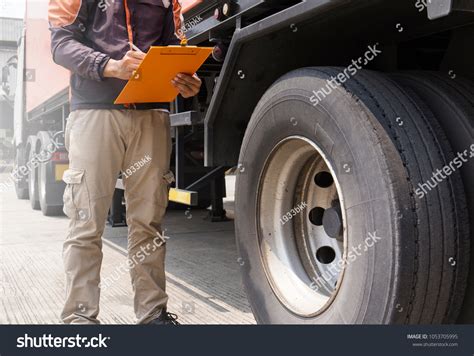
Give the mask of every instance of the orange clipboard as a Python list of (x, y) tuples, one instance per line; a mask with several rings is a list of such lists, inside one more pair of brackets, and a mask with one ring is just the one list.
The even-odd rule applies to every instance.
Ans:
[(168, 47), (151, 47), (132, 79), (131, 78), (115, 101), (115, 104), (133, 104), (146, 103), (169, 102), (173, 101), (179, 93), (177, 89), (170, 82), (178, 73), (195, 74), (212, 52), (213, 48), (205, 47), (183, 46), (170, 46)]

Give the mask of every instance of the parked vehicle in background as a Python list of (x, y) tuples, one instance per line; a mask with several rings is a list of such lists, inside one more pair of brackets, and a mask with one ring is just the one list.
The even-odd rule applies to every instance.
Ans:
[[(474, 2), (459, 0), (440, 0), (436, 2), (396, 1), (315, 0), (309, 1), (212, 0), (208, 1), (183, 1), (186, 24), (183, 29), (191, 45), (215, 46), (214, 53), (198, 73), (205, 83), (199, 96), (190, 100), (177, 99), (172, 106), (176, 184), (170, 193), (170, 201), (191, 206), (212, 204), (212, 219), (223, 219), (224, 173), (233, 166), (237, 175), (235, 215), (236, 236), (244, 285), (256, 319), (261, 323), (331, 324), (336, 323), (474, 323), (474, 261), (472, 239), (474, 208), (474, 87), (473, 80)], [(32, 207), (50, 215), (61, 212), (62, 173), (67, 167), (67, 154), (62, 146), (64, 126), (68, 115), (68, 73), (51, 63), (46, 18), (47, 2), (28, 1), (26, 34), (19, 54), (18, 69), (25, 72), (24, 95), (17, 95), (15, 129), (16, 163), (19, 167), (54, 142), (59, 147), (50, 158), (17, 184), (18, 198), (30, 198)], [(120, 179), (109, 219), (115, 224), (124, 221)], [(162, 6), (161, 0), (147, 0), (151, 5)]]
[(13, 18), (0, 17), (0, 68), (1, 72), (0, 83), (0, 161), (8, 161), (13, 158), (12, 140), (13, 130), (13, 105), (16, 87), (16, 81), (17, 47), (19, 38), (22, 30), (23, 24), (22, 20)]

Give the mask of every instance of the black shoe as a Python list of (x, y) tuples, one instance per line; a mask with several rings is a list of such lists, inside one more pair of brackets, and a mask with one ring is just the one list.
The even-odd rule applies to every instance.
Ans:
[(176, 314), (170, 313), (163, 311), (158, 318), (155, 319), (150, 322), (149, 325), (179, 325), (181, 324), (177, 321), (178, 317)]

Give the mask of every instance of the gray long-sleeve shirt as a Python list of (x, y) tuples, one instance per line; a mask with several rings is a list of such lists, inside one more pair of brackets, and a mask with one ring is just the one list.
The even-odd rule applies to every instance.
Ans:
[[(120, 60), (130, 48), (129, 41), (129, 36), (133, 36), (133, 43), (144, 52), (148, 51), (151, 46), (179, 44), (180, 40), (176, 33), (181, 27), (181, 6), (178, 0), (50, 0), (49, 11), (49, 18), (52, 43), (52, 54), (55, 62), (71, 71), (71, 111), (82, 109), (123, 109), (123, 105), (113, 105), (115, 100), (126, 84), (123, 80), (103, 77), (104, 68), (110, 59)], [(167, 108), (169, 103), (137, 104), (136, 109)], [(131, 35), (129, 34), (126, 17), (126, 3), (130, 14)]]

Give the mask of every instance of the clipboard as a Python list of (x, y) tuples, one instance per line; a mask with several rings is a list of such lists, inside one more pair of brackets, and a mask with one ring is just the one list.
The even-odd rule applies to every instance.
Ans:
[(170, 46), (166, 47), (154, 46), (149, 51), (132, 78), (128, 82), (115, 101), (115, 104), (133, 104), (163, 102), (172, 102), (180, 92), (171, 84), (171, 80), (179, 73), (183, 73), (192, 74), (196, 73), (212, 52), (214, 48), (206, 47), (184, 46)]

